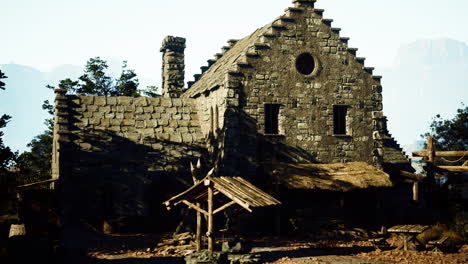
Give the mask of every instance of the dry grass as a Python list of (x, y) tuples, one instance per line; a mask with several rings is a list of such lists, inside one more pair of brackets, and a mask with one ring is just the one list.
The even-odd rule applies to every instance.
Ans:
[(445, 236), (449, 238), (448, 239), (446, 243), (447, 246), (453, 246), (462, 245), (463, 243), (463, 239), (461, 235), (456, 232), (452, 230), (446, 225), (442, 224), (438, 224), (433, 226), (429, 229), (417, 236), (418, 240), (425, 244), (430, 241), (437, 240)]

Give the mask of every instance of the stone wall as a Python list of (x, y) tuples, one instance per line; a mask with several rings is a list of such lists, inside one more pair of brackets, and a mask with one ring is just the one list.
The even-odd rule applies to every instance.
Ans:
[(192, 184), (188, 165), (206, 154), (204, 139), (192, 99), (168, 98), (84, 96), (64, 95), (63, 90), (57, 90), (56, 101), (56, 118), (54, 130), (54, 177), (60, 177), (64, 214), (70, 222), (81, 218), (97, 222), (106, 220), (118, 226), (127, 226), (134, 219), (144, 218), (152, 215), (160, 217), (168, 214), (161, 206), (161, 202)]
[[(382, 160), (373, 158), (382, 154), (381, 144), (373, 138), (373, 132), (378, 130), (378, 121), (382, 116), (382, 102), (380, 77), (372, 75), (372, 68), (363, 66), (364, 58), (356, 58), (356, 50), (347, 46), (348, 38), (342, 38), (339, 34), (340, 29), (331, 27), (332, 20), (322, 18), (323, 10), (315, 9), (312, 1), (294, 1), (296, 7), (287, 9), (285, 14), (271, 24), (264, 27), (258, 41), (253, 46), (253, 50), (246, 54), (246, 60), (238, 65), (237, 73), (242, 82), (238, 89), (240, 110), (246, 114), (242, 122), (256, 123), (256, 131), (241, 130), (241, 139), (246, 139), (252, 133), (257, 133), (256, 139), (240, 144), (247, 147), (246, 152), (253, 153), (249, 146), (256, 142), (258, 161), (311, 162), (328, 163), (358, 161), (364, 161), (378, 166)], [(265, 135), (264, 104), (280, 104), (279, 125), (279, 135)], [(333, 105), (343, 105), (347, 107), (346, 125), (347, 129), (346, 135), (333, 135)], [(311, 74), (301, 74), (296, 67), (297, 58), (304, 53), (313, 55), (315, 66)], [(232, 78), (237, 78), (231, 73)]]

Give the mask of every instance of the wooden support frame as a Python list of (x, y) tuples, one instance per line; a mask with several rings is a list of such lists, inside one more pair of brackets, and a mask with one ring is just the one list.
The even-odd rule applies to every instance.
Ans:
[(207, 231), (206, 236), (207, 234), (208, 250), (209, 252), (213, 252), (214, 244), (214, 236), (213, 229), (214, 231), (213, 224), (213, 183), (209, 180), (205, 180), (205, 185), (208, 185), (208, 213), (208, 218)]
[(230, 201), (232, 202), (229, 202), (220, 207), (215, 210), (214, 210), (213, 214), (216, 214), (233, 205), (237, 203), (234, 201)]
[[(435, 157), (453, 157), (468, 156), (468, 151), (435, 151), (434, 154)], [(412, 153), (414, 157), (428, 157), (429, 155), (427, 150), (423, 150), (421, 151), (417, 151)]]
[[(436, 171), (442, 172), (446, 171), (453, 172), (468, 172), (468, 166), (439, 166), (435, 165), (435, 157), (468, 157), (468, 150), (456, 151), (434, 151), (434, 144), (433, 139), (430, 135), (427, 138), (427, 150), (412, 152), (413, 157), (427, 157), (427, 175), (428, 179), (434, 179), (434, 175)], [(404, 176), (409, 176), (407, 175), (401, 175)]]
[(186, 205), (195, 210), (198, 212), (199, 212), (207, 216), (209, 215), (209, 212), (206, 211), (202, 209), (198, 206), (187, 201), (188, 200), (183, 200), (182, 203), (186, 204)]
[[(202, 249), (202, 214), (206, 216), (207, 226), (207, 245), (208, 251), (214, 251), (214, 235), (215, 231), (214, 224), (214, 215), (235, 204), (237, 204), (252, 213), (252, 208), (279, 205), (282, 203), (245, 180), (238, 176), (232, 177), (223, 176), (217, 177), (213, 177), (215, 168), (211, 169), (207, 174), (204, 179), (198, 180), (197, 174), (200, 166), (197, 163), (197, 168), (191, 164), (191, 171), (194, 185), (185, 191), (164, 202), (163, 203), (169, 211), (171, 207), (182, 203), (186, 205), (190, 208), (196, 210), (197, 214), (197, 226), (196, 243), (198, 251)], [(222, 205), (217, 208), (214, 207), (214, 197), (221, 193), (231, 200)], [(206, 200), (206, 208), (202, 205)]]
[(41, 181), (28, 184), (16, 186), (18, 187), (15, 188), (20, 189), (30, 187), (38, 185), (46, 184), (56, 182), (54, 181), (58, 181), (58, 179), (50, 179), (42, 181)]

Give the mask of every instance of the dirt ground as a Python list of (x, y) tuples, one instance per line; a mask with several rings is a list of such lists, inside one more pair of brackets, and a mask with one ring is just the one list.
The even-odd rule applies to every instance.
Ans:
[[(395, 246), (399, 242), (395, 239), (390, 239), (388, 247), (376, 250), (369, 242), (361, 240), (345, 241), (329, 241), (325, 240), (313, 241), (289, 239), (263, 238), (252, 240), (252, 252), (261, 255), (262, 263), (275, 264), (368, 264), (405, 263), (423, 264), (434, 263), (448, 264), (455, 263), (468, 263), (468, 245), (455, 249), (457, 251), (450, 253), (440, 253), (432, 252), (429, 248), (418, 251), (406, 251), (395, 250)], [(155, 263), (167, 264), (185, 263), (182, 257), (193, 252), (193, 245), (179, 245), (171, 246), (163, 245), (157, 246), (158, 242), (164, 240), (164, 235), (113, 235), (92, 241), (94, 247), (87, 250), (88, 263), (114, 263), (118, 264)]]

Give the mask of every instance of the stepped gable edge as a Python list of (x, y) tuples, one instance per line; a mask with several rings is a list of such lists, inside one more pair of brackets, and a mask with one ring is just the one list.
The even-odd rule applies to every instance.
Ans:
[[(215, 54), (215, 59), (208, 60), (208, 66), (199, 67), (203, 70), (201, 74), (195, 74), (195, 80), (188, 82), (188, 87), (184, 92), (182, 97), (195, 97), (206, 91), (219, 87), (225, 80), (225, 75), (231, 71), (238, 72), (242, 68), (252, 67), (253, 65), (248, 63), (248, 59), (261, 57), (259, 50), (265, 49), (269, 49), (270, 40), (289, 30), (287, 26), (288, 23), (294, 23), (294, 17), (304, 15), (307, 8), (320, 17), (321, 21), (328, 29), (328, 33), (338, 35), (337, 39), (347, 46), (350, 37), (340, 37), (339, 33), (342, 29), (332, 26), (333, 19), (323, 18), (323, 9), (314, 8), (315, 0), (293, 0), (295, 6), (284, 9), (285, 14), (277, 18), (271, 23), (259, 28), (250, 35), (240, 40), (228, 40), (229, 47), (222, 47), (223, 53), (219, 53)], [(368, 67), (364, 65), (365, 57), (358, 57), (357, 52), (358, 48), (353, 48), (347, 47), (346, 50), (353, 56), (355, 61), (362, 64), (362, 70), (370, 75), (379, 87), (382, 76), (377, 75), (373, 75), (374, 67)]]

